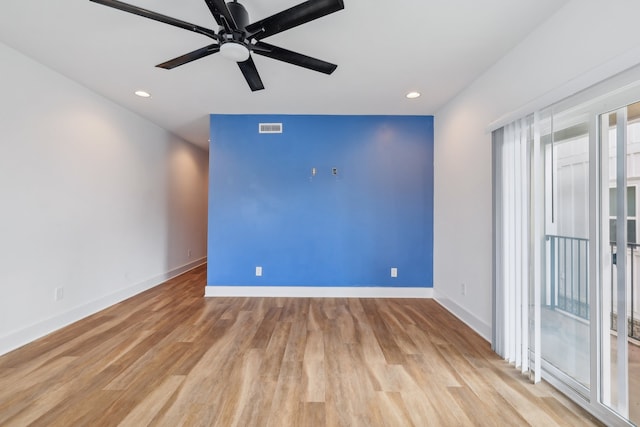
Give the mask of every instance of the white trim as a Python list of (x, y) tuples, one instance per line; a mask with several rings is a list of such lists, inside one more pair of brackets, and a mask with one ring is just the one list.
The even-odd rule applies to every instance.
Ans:
[(491, 325), (483, 321), (465, 309), (460, 306), (452, 300), (444, 296), (436, 294), (434, 298), (437, 302), (460, 320), (472, 329), (488, 342), (491, 340), (492, 329)]
[(542, 379), (562, 393), (579, 406), (591, 414), (599, 420), (609, 426), (616, 427), (629, 427), (633, 425), (618, 414), (602, 405), (598, 404), (593, 404), (586, 400), (584, 396), (561, 379), (552, 374), (549, 370), (558, 370), (550, 364), (545, 364)]
[(519, 108), (503, 115), (492, 122), (487, 127), (487, 132), (491, 132), (504, 126), (507, 124), (547, 107), (620, 73), (640, 64), (640, 47), (630, 50), (600, 65), (595, 67), (580, 75), (549, 91)]
[(207, 258), (204, 257), (128, 287), (83, 305), (61, 314), (9, 334), (0, 338), (0, 355), (7, 353), (46, 335), (120, 302), (161, 284), (168, 280), (178, 276), (207, 262)]
[(433, 298), (433, 288), (409, 287), (319, 287), (300, 287), (278, 286), (205, 286), (205, 297), (302, 297), (321, 298), (325, 297), (330, 298)]

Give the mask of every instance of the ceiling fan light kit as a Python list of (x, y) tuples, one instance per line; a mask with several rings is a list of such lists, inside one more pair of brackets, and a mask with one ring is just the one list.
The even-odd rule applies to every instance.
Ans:
[(265, 89), (250, 53), (253, 53), (326, 74), (334, 73), (337, 65), (278, 47), (261, 41), (263, 39), (335, 12), (344, 9), (343, 0), (309, 0), (254, 23), (249, 23), (249, 16), (244, 6), (236, 1), (227, 3), (223, 0), (204, 0), (218, 26), (218, 32), (209, 29), (116, 0), (89, 0), (94, 2), (187, 30), (198, 33), (213, 39), (215, 43), (157, 65), (158, 68), (170, 69), (219, 52), (224, 57), (236, 62), (252, 91)]
[(235, 42), (226, 42), (220, 46), (220, 52), (222, 56), (233, 61), (238, 62), (243, 62), (249, 59), (250, 55), (250, 51), (245, 45)]

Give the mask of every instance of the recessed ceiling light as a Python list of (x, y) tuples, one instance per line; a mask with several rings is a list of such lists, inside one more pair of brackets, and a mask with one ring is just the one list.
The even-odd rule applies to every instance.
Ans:
[(151, 97), (151, 96), (148, 92), (140, 90), (139, 90), (135, 92), (135, 96), (136, 95), (140, 97), (147, 98)]
[(420, 97), (421, 94), (419, 92), (413, 91), (406, 94), (406, 98), (410, 99), (414, 99)]

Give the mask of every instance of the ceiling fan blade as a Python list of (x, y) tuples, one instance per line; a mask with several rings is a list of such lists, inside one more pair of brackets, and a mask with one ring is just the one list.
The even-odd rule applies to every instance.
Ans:
[(213, 44), (167, 61), (161, 64), (156, 65), (156, 67), (170, 70), (171, 69), (210, 55), (219, 52), (220, 48), (219, 44)]
[(193, 24), (167, 16), (145, 9), (125, 3), (115, 0), (90, 0), (90, 1), (124, 11), (164, 23), (180, 28), (199, 33), (214, 39), (218, 40), (216, 33), (212, 30)]
[(243, 62), (238, 62), (238, 65), (252, 91), (262, 90), (264, 87), (254, 62), (251, 57), (249, 59)]
[(260, 55), (285, 62), (319, 72), (327, 74), (331, 74), (337, 67), (337, 65), (311, 57), (275, 46), (262, 42), (258, 42), (253, 47), (253, 52)]
[(224, 26), (227, 31), (237, 30), (238, 28), (236, 23), (224, 0), (205, 0), (205, 4), (206, 3), (218, 25)]
[(246, 30), (249, 35), (258, 40), (265, 38), (324, 16), (340, 10), (344, 9), (344, 5), (343, 0), (309, 0), (281, 12), (246, 26)]

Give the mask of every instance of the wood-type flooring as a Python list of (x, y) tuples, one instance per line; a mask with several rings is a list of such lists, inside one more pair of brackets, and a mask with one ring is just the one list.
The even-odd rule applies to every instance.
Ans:
[(0, 357), (0, 426), (209, 426), (312, 426), (527, 426), (587, 426), (600, 424), (546, 383), (534, 385), (491, 351), (487, 342), (433, 300), (407, 299), (272, 298), (204, 298), (206, 267), (201, 267)]

